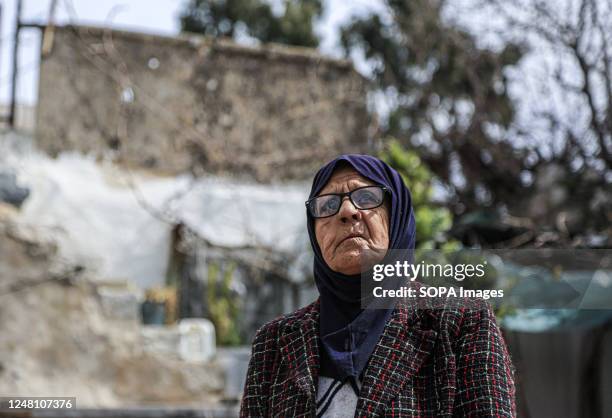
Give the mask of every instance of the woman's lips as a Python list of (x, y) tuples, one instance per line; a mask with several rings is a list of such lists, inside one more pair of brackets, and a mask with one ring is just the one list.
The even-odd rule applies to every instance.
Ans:
[(359, 238), (362, 239), (364, 239), (363, 235), (359, 234), (351, 234), (341, 240), (338, 245), (339, 246), (345, 242), (349, 240), (355, 240)]

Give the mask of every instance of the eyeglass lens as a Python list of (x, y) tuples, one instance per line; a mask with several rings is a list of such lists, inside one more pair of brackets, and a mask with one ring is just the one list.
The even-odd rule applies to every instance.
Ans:
[[(384, 197), (384, 192), (382, 188), (378, 186), (373, 186), (356, 189), (349, 193), (349, 197), (353, 204), (359, 209), (371, 209), (381, 205)], [(327, 217), (336, 214), (339, 210), (342, 202), (343, 196), (331, 194), (318, 197), (313, 200), (311, 206), (311, 212), (314, 217)]]

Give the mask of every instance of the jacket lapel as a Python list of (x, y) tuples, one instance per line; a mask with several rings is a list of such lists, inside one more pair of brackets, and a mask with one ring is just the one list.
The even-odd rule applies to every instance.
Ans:
[(311, 397), (314, 404), (316, 393), (316, 381), (318, 377), (319, 365), (318, 322), (319, 304), (317, 299), (299, 318), (293, 318), (286, 324), (285, 329), (279, 340), (279, 344), (283, 361), (290, 369), (288, 377), (306, 396)]
[(437, 334), (434, 330), (424, 330), (420, 328), (418, 311), (413, 307), (398, 306), (386, 325), (364, 373), (361, 392), (358, 400), (355, 417), (376, 416), (382, 412), (384, 408), (400, 391), (407, 380), (416, 375), (425, 359), (432, 353)]

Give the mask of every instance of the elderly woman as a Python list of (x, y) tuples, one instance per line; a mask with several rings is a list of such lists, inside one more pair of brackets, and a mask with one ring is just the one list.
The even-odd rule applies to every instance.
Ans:
[(410, 193), (398, 172), (377, 158), (363, 155), (343, 155), (326, 164), (315, 176), (307, 205), (307, 224), (314, 255), (314, 276), (320, 297), (310, 305), (269, 322), (259, 329), (254, 339), (240, 413), (241, 417), (376, 417), (426, 417), (457, 416), (482, 417), (515, 417), (513, 370), (506, 347), (490, 307), (486, 305), (481, 309), (415, 309), (401, 302), (384, 309), (363, 309), (360, 274), (369, 264), (362, 261), (364, 253), (379, 255), (375, 262), (381, 261), (388, 249), (413, 249), (415, 244), (415, 223)]

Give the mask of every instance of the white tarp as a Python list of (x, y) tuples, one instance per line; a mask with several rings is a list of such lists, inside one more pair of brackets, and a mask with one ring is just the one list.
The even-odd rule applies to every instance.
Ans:
[(30, 188), (30, 196), (23, 204), (16, 221), (34, 225), (53, 236), (58, 243), (61, 257), (92, 269), (95, 277), (103, 279), (128, 279), (143, 287), (163, 284), (170, 252), (170, 236), (173, 225), (153, 215), (160, 212), (164, 220), (181, 221), (211, 243), (229, 247), (236, 247), (261, 245), (280, 251), (307, 251), (305, 204), (309, 184), (262, 185), (242, 183), (225, 179), (208, 177), (195, 180), (188, 176), (168, 177), (163, 178), (127, 172), (108, 162), (96, 162), (93, 158), (74, 153), (64, 153), (55, 160), (37, 151), (31, 144), (30, 138), (9, 134), (0, 135), (0, 169), (16, 171), (19, 185)]

